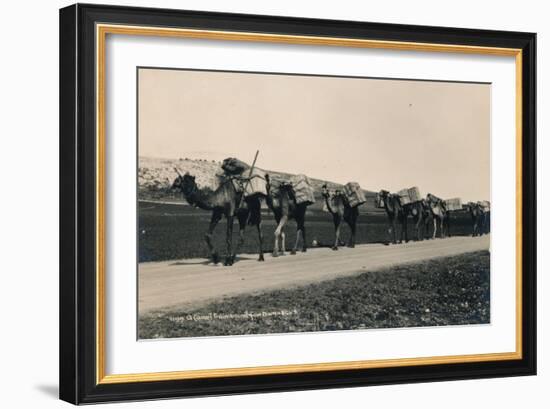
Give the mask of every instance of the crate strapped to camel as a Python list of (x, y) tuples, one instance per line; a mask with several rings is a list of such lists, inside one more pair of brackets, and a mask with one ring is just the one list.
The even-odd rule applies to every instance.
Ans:
[(409, 188), (403, 189), (397, 192), (397, 194), (399, 197), (402, 205), (406, 205), (408, 204), (417, 202), (422, 200), (422, 199), (419, 188), (417, 187), (413, 187)]
[(366, 198), (358, 182), (349, 182), (344, 186), (343, 191), (351, 207), (355, 207), (363, 204), (366, 202)]
[(259, 194), (266, 196), (267, 195), (267, 191), (266, 172), (258, 168), (253, 168), (251, 172), (245, 171), (245, 177), (250, 180), (244, 182), (245, 184), (245, 197), (254, 195)]
[(284, 184), (290, 184), (288, 178), (283, 178), (276, 175), (270, 175), (270, 194), (273, 205), (276, 208), (281, 206), (280, 200), (281, 194), (281, 189)]
[(292, 185), (295, 194), (296, 204), (306, 203), (311, 204), (315, 203), (314, 189), (308, 177), (302, 174), (300, 174), (291, 176), (290, 181)]
[(244, 171), (249, 169), (250, 167), (248, 164), (236, 158), (231, 158), (231, 157), (223, 160), (221, 167), (226, 175), (242, 175)]
[(236, 158), (226, 158), (222, 163), (222, 168), (224, 172), (224, 176), (234, 177), (233, 182), (237, 190), (244, 190), (244, 196), (247, 197), (258, 194), (263, 195), (267, 195), (267, 189), (266, 172), (256, 167), (251, 167), (246, 163)]
[(449, 211), (457, 211), (462, 210), (462, 203), (460, 198), (450, 198), (452, 199), (447, 199), (444, 201), (446, 209)]

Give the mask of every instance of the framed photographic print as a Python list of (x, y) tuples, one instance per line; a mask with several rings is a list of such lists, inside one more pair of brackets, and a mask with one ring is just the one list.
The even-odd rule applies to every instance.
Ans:
[(97, 402), (309, 389), (536, 374), (535, 34), (525, 33), (109, 6), (75, 5), (60, 10), (60, 184), (61, 188), (60, 321), (60, 398), (76, 404)]

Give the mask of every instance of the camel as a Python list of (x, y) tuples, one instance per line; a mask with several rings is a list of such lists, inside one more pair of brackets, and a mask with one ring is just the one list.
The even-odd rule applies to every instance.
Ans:
[(447, 209), (443, 200), (432, 194), (428, 193), (426, 201), (431, 212), (433, 216), (433, 225), (434, 229), (432, 238), (435, 239), (437, 234), (437, 228), (438, 222), (440, 227), (440, 235), (442, 238), (447, 237), (451, 237), (450, 230), (450, 213)]
[[(234, 178), (225, 178), (215, 192), (208, 188), (199, 188), (196, 183), (195, 177), (186, 172), (183, 176), (176, 170), (178, 174), (172, 185), (171, 189), (181, 191), (188, 203), (203, 210), (207, 210), (212, 212), (211, 220), (205, 238), (212, 261), (217, 264), (220, 258), (212, 243), (212, 237), (216, 226), (224, 215), (227, 221), (225, 266), (231, 266), (235, 261), (237, 253), (244, 241), (244, 231), (247, 224), (256, 226), (259, 240), (259, 256), (258, 261), (265, 261), (262, 248), (263, 242), (261, 227), (261, 195), (254, 195), (243, 198), (243, 189), (237, 189), (234, 182)], [(232, 244), (233, 226), (234, 217), (237, 217), (239, 224), (239, 243), (234, 253)]]
[(266, 174), (267, 189), (267, 193), (266, 203), (274, 215), (277, 227), (274, 233), (274, 242), (273, 257), (277, 257), (285, 254), (285, 237), (284, 228), (289, 219), (295, 219), (297, 226), (295, 245), (291, 251), (292, 256), (296, 253), (301, 236), (302, 239), (302, 253), (307, 251), (305, 224), (305, 214), (309, 203), (303, 203), (297, 204), (293, 188), (290, 183), (282, 182), (277, 189), (272, 186), (270, 177)]
[(482, 230), (483, 234), (489, 234), (490, 232), (490, 219), (491, 211), (489, 210), (484, 210), (484, 215), (483, 219)]
[(396, 230), (398, 221), (401, 225), (401, 234), (399, 242), (401, 244), (405, 236), (405, 242), (408, 242), (407, 225), (407, 215), (402, 206), (399, 196), (391, 193), (385, 190), (381, 190), (377, 195), (376, 199), (379, 206), (384, 207), (386, 211), (389, 220), (390, 226), (389, 230), (390, 238), (393, 236), (393, 244), (397, 244), (397, 235)]
[(485, 213), (481, 205), (477, 203), (470, 202), (465, 205), (465, 208), (469, 211), (472, 221), (472, 237), (484, 235), (486, 224), (485, 217)]
[(481, 226), (481, 230), (482, 234), (489, 234), (490, 232), (490, 213), (491, 215), (490, 207), (490, 203), (485, 201), (483, 202), (477, 202), (477, 203), (480, 207), (483, 213), (483, 216)]
[(433, 226), (434, 222), (434, 216), (431, 208), (426, 199), (421, 199), (420, 203), (422, 207), (422, 212), (424, 235), (423, 233), (424, 238), (429, 239), (433, 239), (433, 236), (429, 234), (429, 230), (430, 226)]
[(412, 217), (416, 232), (416, 237), (418, 241), (422, 241), (427, 230), (426, 221), (429, 217), (427, 213), (424, 205), (421, 200), (416, 202), (409, 203), (402, 206), (405, 217), (411, 216)]
[(340, 230), (342, 219), (349, 225), (351, 232), (350, 238), (348, 243), (348, 247), (353, 248), (355, 247), (356, 226), (359, 213), (358, 206), (352, 207), (343, 192), (337, 190), (331, 197), (326, 184), (322, 185), (322, 196), (324, 197), (327, 209), (332, 215), (335, 228), (335, 242), (332, 248), (334, 250), (338, 250), (338, 246), (340, 243)]

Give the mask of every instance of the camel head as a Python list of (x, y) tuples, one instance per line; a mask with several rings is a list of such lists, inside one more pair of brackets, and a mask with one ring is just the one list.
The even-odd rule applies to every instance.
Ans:
[(386, 202), (390, 195), (390, 192), (386, 190), (380, 190), (376, 195), (376, 206), (381, 208), (384, 207)]
[(195, 180), (195, 176), (190, 175), (187, 171), (183, 176), (176, 170), (178, 175), (171, 186), (171, 190), (176, 191), (181, 191), (186, 196), (190, 194), (197, 189), (197, 185)]
[(468, 211), (473, 214), (477, 214), (481, 209), (480, 205), (478, 203), (472, 202), (467, 202), (463, 207)]
[(428, 193), (426, 197), (426, 199), (427, 203), (431, 206), (435, 206), (441, 203), (442, 202), (441, 199), (430, 193)]

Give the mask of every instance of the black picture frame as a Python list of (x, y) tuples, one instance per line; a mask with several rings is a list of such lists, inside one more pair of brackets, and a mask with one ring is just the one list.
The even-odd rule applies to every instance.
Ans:
[[(116, 401), (299, 390), (526, 375), (536, 375), (536, 66), (536, 34), (529, 33), (357, 22), (174, 10), (77, 4), (60, 10), (60, 313), (60, 399), (76, 404)], [(96, 23), (106, 23), (164, 27), (181, 27), (212, 30), (360, 39), (510, 48), (522, 49), (522, 134), (522, 227), (522, 358), (513, 360), (378, 368), (211, 378), (103, 384), (97, 382), (96, 329), (96, 179), (96, 75), (94, 62), (96, 57)]]

